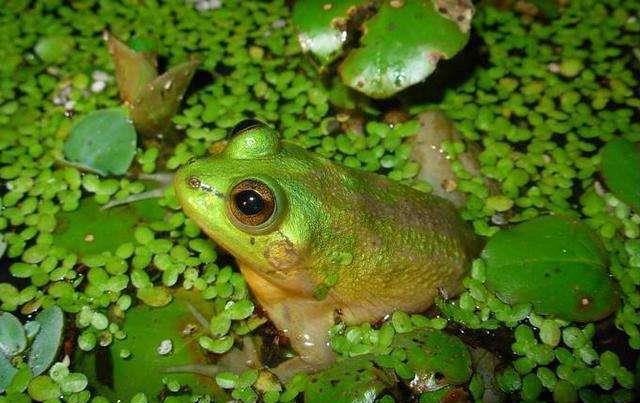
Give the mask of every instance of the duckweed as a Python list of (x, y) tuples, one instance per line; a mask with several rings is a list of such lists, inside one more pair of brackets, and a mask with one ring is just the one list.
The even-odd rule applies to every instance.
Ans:
[[(420, 167), (411, 160), (411, 138), (420, 127), (413, 115), (435, 105), (408, 103), (409, 120), (391, 125), (384, 121), (383, 106), (349, 99), (350, 106), (365, 105), (362, 113), (330, 106), (336, 89), (326, 90), (300, 52), (284, 0), (268, 3), (227, 0), (214, 7), (176, 0), (140, 5), (88, 1), (67, 6), (57, 2), (10, 2), (0, 13), (0, 31), (7, 40), (0, 43), (3, 59), (0, 71), (0, 176), (3, 180), (0, 216), (0, 250), (6, 269), (0, 276), (0, 310), (29, 315), (57, 304), (79, 331), (74, 344), (86, 358), (55, 363), (55, 356), (31, 375), (26, 365), (8, 368), (5, 349), (20, 350), (22, 344), (0, 345), (0, 375), (13, 374), (0, 403), (57, 399), (73, 402), (104, 402), (115, 393), (98, 384), (87, 363), (98, 346), (108, 349), (116, 366), (125, 366), (146, 355), (137, 345), (128, 346), (138, 332), (130, 328), (141, 310), (174, 308), (176, 289), (198, 293), (210, 308), (199, 321), (187, 307), (180, 314), (201, 326), (189, 351), (198, 355), (221, 354), (234, 348), (238, 339), (266, 323), (250, 298), (242, 277), (181, 211), (170, 188), (158, 199), (102, 210), (103, 205), (159, 188), (153, 176), (222, 147), (227, 130), (244, 117), (258, 116), (277, 127), (284, 137), (334, 160), (356, 168), (379, 172), (426, 191), (430, 186), (414, 181)], [(472, 50), (482, 57), (481, 66), (446, 89), (437, 104), (454, 121), (465, 140), (443, 144), (457, 176), (457, 189), (468, 196), (462, 212), (479, 234), (490, 236), (510, 225), (550, 213), (579, 217), (603, 239), (608, 259), (606, 267), (619, 285), (623, 301), (612, 320), (630, 349), (640, 349), (640, 217), (634, 203), (608, 181), (602, 145), (620, 137), (636, 144), (640, 139), (637, 59), (640, 8), (634, 2), (586, 0), (569, 4), (547, 21), (488, 6), (479, 7), (473, 23), (478, 37)], [(353, 367), (373, 356), (391, 356), (395, 341), (413, 332), (432, 332), (457, 322), (470, 329), (505, 329), (513, 335), (508, 361), (496, 375), (496, 386), (510, 398), (528, 400), (553, 398), (558, 401), (633, 401), (634, 380), (627, 357), (600, 343), (597, 327), (539, 315), (526, 300), (507, 304), (486, 284), (491, 275), (484, 260), (477, 259), (459, 297), (438, 301), (439, 317), (396, 312), (383, 325), (334, 326), (331, 335), (331, 347)], [(172, 149), (151, 142), (139, 146), (126, 177), (102, 177), (64, 163), (64, 144), (77, 120), (94, 111), (119, 106), (114, 69), (100, 35), (107, 27), (137, 50), (155, 50), (167, 65), (177, 65), (195, 55), (202, 59), (201, 68), (180, 112), (171, 120), (183, 135)], [(134, 402), (153, 401), (161, 390), (169, 401), (183, 394), (218, 393), (216, 384), (228, 390), (230, 397), (244, 401), (291, 401), (308, 390), (308, 377), (300, 374), (283, 387), (262, 372), (252, 370), (239, 373), (220, 372), (207, 390), (184, 390), (190, 379), (167, 376), (148, 389), (127, 391)], [(480, 176), (467, 172), (456, 158), (472, 143), (479, 145)], [(404, 363), (418, 357), (393, 354), (393, 373), (411, 377)], [(24, 326), (26, 339), (39, 338), (38, 324)], [(184, 327), (162, 337), (176, 343)]]

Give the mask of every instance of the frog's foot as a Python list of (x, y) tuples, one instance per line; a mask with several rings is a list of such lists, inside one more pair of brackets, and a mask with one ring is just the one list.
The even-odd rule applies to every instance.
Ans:
[(224, 354), (221, 358), (215, 365), (199, 364), (190, 364), (167, 367), (163, 371), (169, 373), (194, 373), (214, 378), (220, 372), (226, 372), (241, 373), (250, 369), (257, 369), (263, 367), (259, 355), (258, 350), (252, 338), (246, 335), (243, 339), (242, 348), (234, 348)]
[(285, 383), (295, 375), (299, 373), (311, 373), (323, 369), (318, 367), (314, 366), (303, 360), (299, 357), (294, 357), (283, 362), (274, 368), (269, 369), (280, 381), (280, 382)]

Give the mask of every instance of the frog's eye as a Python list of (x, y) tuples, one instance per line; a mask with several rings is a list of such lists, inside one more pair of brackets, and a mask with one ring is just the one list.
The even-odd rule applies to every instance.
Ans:
[(244, 119), (238, 123), (234, 126), (231, 132), (231, 136), (235, 136), (239, 134), (255, 128), (264, 126), (266, 124), (256, 119)]
[(267, 222), (273, 216), (276, 209), (276, 203), (274, 195), (270, 188), (265, 184), (259, 181), (252, 179), (242, 181), (233, 187), (230, 196), (230, 204), (229, 202), (230, 211), (234, 218), (242, 225), (250, 228), (257, 227)]

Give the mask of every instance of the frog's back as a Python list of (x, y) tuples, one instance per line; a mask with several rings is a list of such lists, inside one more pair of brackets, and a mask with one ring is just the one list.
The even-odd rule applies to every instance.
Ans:
[(422, 311), (429, 307), (438, 293), (453, 295), (460, 291), (461, 281), (479, 250), (480, 244), (469, 225), (461, 219), (452, 203), (437, 196), (423, 193), (382, 176), (332, 164), (318, 182), (324, 188), (321, 192), (324, 204), (337, 207), (330, 215), (324, 233), (324, 243), (334, 256), (318, 255), (319, 276), (326, 278), (328, 274), (337, 271), (337, 282), (331, 291), (331, 296), (340, 302), (345, 320), (356, 322), (377, 319), (397, 309), (415, 312)]

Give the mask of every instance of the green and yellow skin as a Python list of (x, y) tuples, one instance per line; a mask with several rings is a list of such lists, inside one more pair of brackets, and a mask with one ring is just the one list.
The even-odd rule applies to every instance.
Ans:
[(479, 249), (479, 244), (469, 226), (461, 220), (452, 203), (439, 197), (420, 192), (379, 175), (353, 169), (334, 163), (280, 139), (274, 130), (257, 121), (245, 121), (234, 129), (234, 136), (222, 153), (189, 162), (177, 172), (174, 184), (177, 196), (185, 212), (217, 243), (232, 254), (255, 297), (278, 329), (286, 334), (300, 359), (311, 368), (320, 368), (334, 360), (328, 341), (328, 329), (338, 320), (351, 324), (378, 320), (395, 311), (419, 312), (427, 309), (438, 294), (453, 296), (461, 290), (461, 280)]

